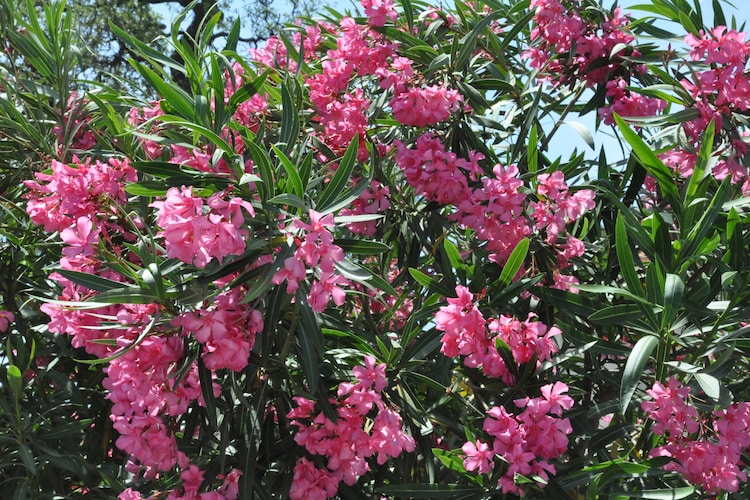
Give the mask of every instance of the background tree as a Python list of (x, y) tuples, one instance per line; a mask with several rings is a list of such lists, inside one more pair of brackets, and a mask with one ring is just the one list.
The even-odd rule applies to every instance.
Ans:
[[(134, 55), (109, 27), (111, 22), (135, 37), (148, 43), (157, 50), (167, 50), (165, 20), (154, 7), (158, 6), (182, 8), (192, 5), (192, 13), (181, 27), (188, 40), (195, 38), (202, 20), (214, 9), (222, 14), (221, 23), (212, 35), (213, 41), (228, 37), (232, 26), (237, 19), (250, 20), (242, 23), (242, 30), (239, 36), (239, 51), (243, 52), (272, 36), (279, 33), (285, 23), (321, 10), (326, 1), (319, 0), (251, 0), (235, 1), (197, 0), (192, 2), (185, 0), (68, 0), (68, 10), (75, 23), (74, 29), (81, 54), (81, 66), (85, 78), (120, 87), (128, 80), (140, 81), (138, 74), (126, 60)], [(143, 88), (141, 84), (134, 88)]]

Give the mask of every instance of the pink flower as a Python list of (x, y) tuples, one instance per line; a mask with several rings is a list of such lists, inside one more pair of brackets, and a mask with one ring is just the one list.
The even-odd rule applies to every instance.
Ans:
[(491, 472), (494, 467), (494, 452), (489, 447), (489, 445), (479, 440), (475, 443), (468, 441), (462, 447), (462, 451), (467, 455), (463, 462), (464, 468), (468, 471), (476, 471), (481, 474)]
[(331, 298), (336, 305), (340, 306), (344, 303), (346, 292), (338, 285), (349, 285), (350, 281), (346, 278), (340, 275), (327, 272), (322, 272), (320, 279), (313, 282), (308, 296), (308, 300), (313, 311), (318, 312), (324, 312)]
[(60, 233), (60, 237), (67, 246), (62, 251), (65, 256), (72, 257), (79, 255), (89, 256), (94, 254), (94, 250), (93, 245), (98, 242), (99, 233), (99, 229), (93, 227), (93, 222), (89, 217), (81, 216), (76, 220), (75, 224), (71, 227), (63, 229)]
[(573, 399), (566, 395), (564, 395), (568, 390), (568, 386), (561, 382), (556, 382), (553, 384), (549, 384), (541, 387), (540, 390), (544, 399), (548, 402), (550, 407), (547, 412), (560, 416), (564, 410), (570, 409), (574, 403)]
[(375, 391), (380, 392), (387, 386), (386, 369), (386, 364), (382, 363), (375, 366), (376, 357), (368, 355), (365, 358), (365, 366), (355, 366), (352, 371), (354, 375), (358, 380), (363, 389), (369, 389), (374, 386)]
[(15, 320), (15, 316), (11, 311), (0, 310), (0, 333), (5, 333), (8, 329), (11, 322), (12, 324)]
[(116, 497), (120, 500), (140, 500), (143, 498), (139, 492), (131, 489), (130, 487), (123, 491)]
[(361, 3), (370, 22), (373, 26), (384, 26), (387, 18), (393, 23), (397, 17), (393, 0), (361, 0)]

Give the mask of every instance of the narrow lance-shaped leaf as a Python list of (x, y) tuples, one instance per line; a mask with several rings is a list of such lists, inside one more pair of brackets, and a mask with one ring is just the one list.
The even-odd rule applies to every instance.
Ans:
[(527, 255), (530, 243), (529, 238), (523, 238), (516, 246), (509, 257), (503, 268), (499, 279), (504, 285), (508, 285), (513, 279), (521, 268)]
[(620, 403), (621, 413), (625, 414), (630, 404), (631, 400), (640, 381), (645, 367), (652, 352), (659, 342), (658, 337), (651, 335), (647, 335), (638, 340), (632, 351), (628, 357), (624, 370), (620, 390)]
[(615, 240), (616, 246), (616, 251), (621, 272), (629, 291), (634, 294), (641, 297), (645, 296), (640, 280), (638, 277), (634, 262), (633, 254), (630, 247), (627, 231), (622, 214), (618, 214), (616, 222)]
[(309, 304), (307, 297), (301, 288), (297, 291), (296, 298), (299, 307), (300, 321), (296, 336), (298, 342), (300, 361), (307, 380), (310, 392), (314, 393), (317, 391), (320, 377), (320, 368), (324, 347), (324, 341), (321, 329), (316, 317)]
[(620, 117), (616, 114), (614, 114), (615, 121), (623, 137), (630, 146), (635, 154), (646, 169), (656, 180), (662, 193), (676, 211), (681, 209), (678, 193), (674, 180), (670, 171), (658, 157), (654, 152), (652, 147), (645, 143), (643, 139)]
[(333, 177), (326, 187), (319, 199), (315, 210), (325, 214), (328, 210), (337, 200), (338, 195), (343, 191), (349, 181), (357, 160), (357, 156), (359, 144), (359, 136), (356, 134), (341, 160)]
[(678, 275), (667, 273), (665, 278), (664, 297), (664, 310), (662, 316), (662, 321), (661, 326), (663, 330), (673, 324), (677, 316), (682, 303), (682, 298), (685, 290), (685, 286), (682, 280)]

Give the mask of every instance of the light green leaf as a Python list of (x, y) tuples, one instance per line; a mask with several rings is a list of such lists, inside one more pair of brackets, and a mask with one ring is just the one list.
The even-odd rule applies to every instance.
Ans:
[(11, 392), (15, 400), (18, 401), (22, 398), (23, 378), (20, 369), (16, 365), (12, 364), (7, 367), (6, 373)]
[(644, 369), (652, 352), (659, 342), (658, 337), (651, 335), (647, 335), (638, 340), (627, 360), (623, 373), (620, 390), (620, 401), (621, 413), (625, 414), (638, 384), (639, 384)]
[(530, 243), (529, 238), (524, 238), (519, 241), (509, 257), (503, 268), (499, 279), (504, 285), (508, 285), (516, 275), (521, 268), (527, 255)]

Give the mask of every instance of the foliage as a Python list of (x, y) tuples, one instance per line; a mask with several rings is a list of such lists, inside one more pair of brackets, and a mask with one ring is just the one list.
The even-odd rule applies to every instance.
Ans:
[[(80, 49), (82, 77), (118, 88), (127, 88), (130, 92), (142, 90), (143, 82), (127, 60), (138, 54), (127, 51), (128, 47), (118, 38), (110, 27), (111, 23), (154, 48), (163, 51), (167, 50), (165, 20), (154, 7), (159, 4), (163, 10), (172, 7), (183, 9), (189, 2), (162, 0), (68, 0), (68, 11), (75, 22), (74, 31), (77, 36), (76, 44)], [(322, 8), (322, 4), (306, 1), (285, 2), (282, 6), (278, 0), (256, 0), (241, 2), (218, 2), (214, 0), (201, 0), (192, 4), (192, 18), (181, 27), (185, 32), (187, 40), (195, 36), (201, 20), (208, 13), (222, 12), (221, 27), (211, 34), (215, 40), (225, 39), (232, 25), (239, 19), (254, 19), (253, 23), (246, 23), (239, 38), (242, 47), (253, 47), (280, 31), (286, 23), (301, 15), (308, 15), (315, 9)]]
[[(190, 7), (175, 20), (165, 52), (120, 29), (113, 30), (137, 57), (132, 66), (160, 99), (151, 103), (108, 87), (78, 94), (70, 18), (59, 3), (24, 11), (1, 1), (6, 55), (0, 109), (3, 210), (0, 222), (3, 348), (0, 481), (15, 497), (221, 498), (359, 498), (377, 495), (396, 498), (701, 498), (746, 496), (748, 393), (748, 181), (745, 135), (750, 44), (727, 24), (717, 0), (712, 22), (705, 21), (698, 2), (660, 0), (638, 7), (649, 15), (638, 20), (590, 0), (458, 2), (452, 12), (416, 2), (361, 2), (367, 18), (330, 13), (323, 21), (303, 20), (246, 57), (238, 55), (239, 26), (234, 24), (221, 51), (212, 47), (222, 16), (208, 12), (189, 44), (179, 31)], [(610, 126), (626, 155), (623, 161), (608, 160), (611, 148), (559, 157), (552, 147), (570, 116), (593, 114), (598, 128)], [(679, 48), (649, 42), (666, 36), (664, 21), (689, 33)], [(581, 124), (573, 126), (592, 144), (592, 136)]]

